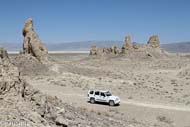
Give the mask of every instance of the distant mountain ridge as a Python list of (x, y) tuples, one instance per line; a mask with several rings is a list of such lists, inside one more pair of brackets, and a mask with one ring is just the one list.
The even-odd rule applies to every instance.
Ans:
[[(119, 46), (117, 47), (121, 47), (121, 45), (125, 42), (119, 41), (81, 41), (79, 42), (74, 42), (58, 43), (45, 43), (45, 44), (49, 51), (72, 51), (70, 50), (75, 51), (75, 50), (78, 51), (89, 51), (92, 45), (95, 45), (99, 47), (110, 47), (114, 45)], [(22, 43), (1, 43), (0, 41), (0, 47), (4, 47), (5, 48), (9, 51), (20, 51), (22, 48)]]
[(54, 51), (59, 50), (84, 50), (82, 51), (90, 50), (91, 46), (94, 45), (98, 46), (99, 47), (110, 47), (114, 45), (119, 46), (124, 42), (121, 41), (85, 41), (81, 42), (74, 42), (64, 43), (50, 44), (46, 44), (47, 48)]
[(12, 51), (19, 51), (22, 47), (22, 43), (4, 43), (0, 42), (0, 47), (3, 47), (7, 49), (5, 50)]
[[(124, 42), (122, 41), (82, 41), (80, 42), (76, 42), (58, 43), (45, 43), (45, 44), (49, 50), (50, 51), (89, 51), (92, 44), (93, 46), (94, 44), (99, 47), (110, 47), (114, 45), (115, 45), (121, 48)], [(178, 42), (180, 43), (175, 43), (161, 44), (161, 47), (167, 51), (169, 52), (176, 53), (190, 53), (190, 42)], [(22, 49), (22, 43), (1, 43), (0, 41), (0, 47), (4, 47), (9, 51), (18, 51)]]
[(179, 43), (174, 43), (162, 44), (161, 47), (167, 51), (173, 53), (190, 53), (190, 42), (177, 42)]

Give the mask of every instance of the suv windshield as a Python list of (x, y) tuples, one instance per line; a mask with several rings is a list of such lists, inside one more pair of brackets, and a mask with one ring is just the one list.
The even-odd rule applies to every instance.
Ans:
[(109, 92), (104, 93), (107, 95), (105, 96), (111, 96), (113, 95)]

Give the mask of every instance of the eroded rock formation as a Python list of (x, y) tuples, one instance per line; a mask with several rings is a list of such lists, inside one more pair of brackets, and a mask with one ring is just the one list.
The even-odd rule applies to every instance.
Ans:
[(121, 49), (119, 50), (118, 51), (117, 47), (107, 48), (97, 48), (96, 46), (92, 46), (91, 50), (90, 51), (90, 55), (103, 56), (109, 54), (118, 54), (122, 56), (124, 55), (129, 57), (130, 58), (134, 59), (135, 58), (164, 58), (169, 56), (169, 54), (167, 52), (160, 48), (160, 41), (158, 36), (156, 35), (154, 35), (150, 37), (147, 43), (148, 44), (139, 45), (136, 43), (135, 42), (131, 43), (131, 38), (130, 36), (126, 36), (125, 39), (125, 41)]
[(110, 51), (114, 54), (119, 54), (120, 51), (119, 50), (117, 47), (118, 46), (112, 46), (112, 51)]
[(0, 47), (0, 56), (1, 60), (8, 60), (9, 61), (8, 53), (7, 52), (4, 48)]
[(23, 53), (26, 54), (30, 54), (35, 57), (41, 62), (45, 62), (44, 63), (48, 60), (48, 51), (44, 44), (42, 43), (37, 34), (34, 30), (33, 24), (33, 20), (30, 18), (28, 19), (27, 19), (24, 25), (22, 32), (24, 37), (23, 44)]
[(92, 47), (91, 45), (90, 54), (90, 55), (99, 56), (101, 56), (111, 54), (116, 54), (114, 55), (119, 54), (119, 50), (118, 50), (117, 46), (113, 46), (110, 48), (99, 48), (95, 46), (97, 45), (93, 45)]
[[(39, 91), (35, 89), (25, 81), (22, 78), (18, 70), (10, 61), (6, 52), (6, 50), (2, 49), (1, 48), (0, 63), (0, 98), (1, 120), (11, 122), (19, 122), (23, 124), (25, 126), (37, 127), (56, 126), (57, 119), (63, 119), (60, 111), (63, 111), (63, 105), (61, 101), (54, 97), (46, 96)], [(60, 123), (61, 126), (68, 126), (63, 123)]]
[(98, 50), (96, 46), (97, 45), (92, 45), (90, 51), (90, 55), (97, 55), (97, 50)]
[(138, 47), (137, 43), (133, 42), (132, 45), (133, 50), (134, 49), (138, 49)]
[(131, 47), (131, 39), (130, 35), (129, 35), (125, 37), (125, 41), (122, 47), (122, 53), (125, 53), (127, 49), (128, 51)]
[(147, 46), (154, 48), (160, 48), (160, 41), (158, 36), (156, 35), (154, 35), (150, 37), (147, 43)]

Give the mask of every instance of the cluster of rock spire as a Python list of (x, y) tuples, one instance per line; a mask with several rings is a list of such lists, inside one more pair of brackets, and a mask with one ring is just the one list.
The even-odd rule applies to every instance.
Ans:
[[(39, 38), (37, 34), (34, 30), (33, 24), (33, 20), (30, 18), (28, 19), (27, 19), (25, 23), (22, 31), (24, 39), (23, 40), (23, 49), (21, 52), (21, 54), (29, 54), (34, 57), (39, 61), (42, 63), (47, 63), (48, 59), (48, 50)], [(105, 55), (108, 54), (115, 54), (113, 55), (120, 54), (126, 54), (131, 51), (136, 51), (141, 50), (145, 48), (149, 49), (152, 48), (160, 48), (160, 41), (158, 36), (156, 35), (151, 36), (145, 46), (138, 46), (137, 43), (131, 43), (131, 39), (130, 35), (129, 35), (125, 37), (125, 41), (121, 49), (120, 50), (117, 46), (113, 46), (108, 48), (99, 48), (94, 45), (92, 46), (90, 51), (90, 55), (99, 56)], [(5, 56), (7, 56), (5, 51), (1, 49), (0, 56), (0, 57)]]
[(148, 41), (146, 45), (138, 46), (137, 43), (131, 43), (131, 39), (130, 35), (129, 35), (125, 37), (125, 41), (121, 49), (117, 48), (117, 46), (114, 46), (110, 48), (99, 48), (94, 45), (92, 46), (90, 51), (90, 55), (95, 55), (100, 56), (108, 54), (126, 54), (133, 51), (142, 51), (142, 49), (144, 50), (148, 49), (147, 50), (151, 48), (152, 49), (156, 48), (160, 48), (160, 41), (158, 36), (156, 35), (151, 36)]
[(117, 46), (113, 46), (110, 48), (99, 48), (95, 46), (97, 45), (93, 45), (91, 46), (90, 55), (94, 55), (107, 54), (118, 54), (119, 52), (119, 48), (118, 50)]

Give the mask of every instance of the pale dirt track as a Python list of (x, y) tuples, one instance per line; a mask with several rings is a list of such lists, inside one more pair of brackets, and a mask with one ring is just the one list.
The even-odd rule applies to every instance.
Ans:
[(152, 122), (152, 123), (156, 122), (156, 118), (159, 116), (165, 116), (173, 121), (179, 121), (173, 123), (174, 127), (188, 127), (190, 124), (190, 120), (189, 115), (190, 109), (187, 107), (176, 106), (170, 105), (172, 106), (161, 104), (154, 104), (142, 102), (138, 102), (133, 100), (124, 100), (122, 97), (120, 106), (111, 107), (107, 105), (95, 104), (93, 104), (87, 103), (87, 96), (86, 98), (87, 91), (83, 91), (72, 89), (71, 91), (70, 88), (66, 88), (59, 86), (47, 84), (34, 84), (36, 85), (32, 85), (37, 88), (44, 93), (48, 95), (55, 96), (56, 96), (65, 102), (77, 107), (84, 108), (90, 111), (93, 111), (105, 113), (110, 113), (110, 110), (112, 115), (119, 115), (113, 117), (121, 117), (124, 119), (134, 118), (139, 121)]
[[(132, 100), (123, 100), (122, 98), (121, 103), (121, 104), (130, 105), (132, 105), (142, 107), (152, 108), (159, 109), (174, 110), (179, 111), (190, 112), (190, 108), (175, 106), (163, 105), (159, 104), (155, 104), (147, 103), (139, 102)], [(77, 97), (79, 99), (80, 97), (80, 100), (88, 99), (87, 97), (81, 94), (62, 94), (64, 93), (60, 94), (64, 97), (68, 97), (72, 98), (73, 97)], [(48, 92), (47, 90), (46, 93)]]
[[(175, 106), (159, 104), (147, 103), (142, 102), (138, 102), (134, 100), (129, 100), (121, 99), (121, 104), (127, 105), (131, 105), (140, 107), (144, 107), (157, 109), (161, 109), (170, 110), (179, 111), (190, 112), (190, 108), (186, 107), (179, 106)], [(40, 90), (48, 94), (50, 94), (54, 96), (58, 96), (60, 99), (63, 98), (78, 98), (80, 100), (83, 100), (84, 103), (86, 103), (87, 98), (88, 97), (83, 94), (79, 94), (72, 92), (74, 93), (63, 93), (62, 89), (59, 88), (59, 86), (53, 85), (51, 86), (55, 89), (48, 88), (50, 87), (39, 85), (41, 86), (36, 87), (38, 88), (42, 88)], [(54, 88), (56, 87), (58, 88)], [(79, 101), (81, 102), (83, 101)], [(54, 91), (55, 90), (57, 91)]]

